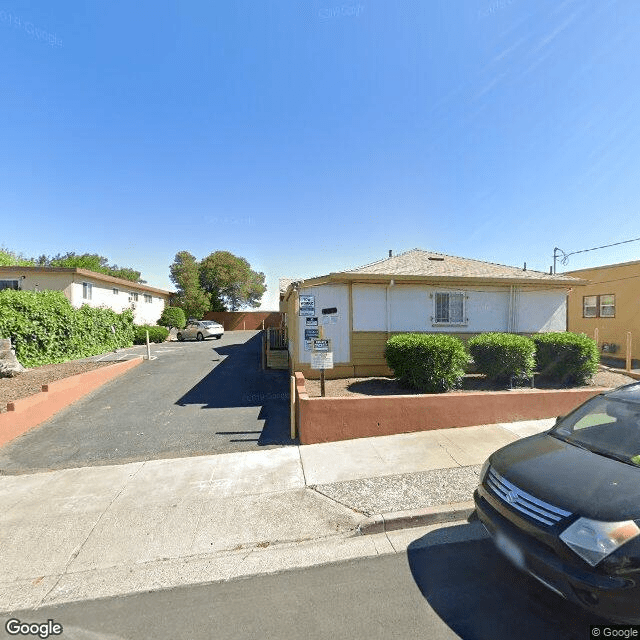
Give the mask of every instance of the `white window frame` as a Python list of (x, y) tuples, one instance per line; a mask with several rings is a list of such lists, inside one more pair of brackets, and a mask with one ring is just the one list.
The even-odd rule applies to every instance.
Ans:
[(152, 295), (144, 293), (144, 302), (147, 303), (152, 303), (153, 299)]
[(89, 282), (83, 282), (82, 284), (83, 290), (83, 294), (82, 296), (84, 300), (92, 300), (92, 294), (93, 284)]
[[(599, 316), (602, 318), (615, 318), (615, 294), (601, 294), (599, 297)], [(612, 298), (613, 300), (612, 304), (607, 304), (603, 302), (603, 298)], [(603, 313), (604, 309), (608, 309), (612, 310), (612, 313)]]
[[(468, 318), (466, 317), (467, 309), (467, 304), (466, 302), (467, 296), (465, 291), (455, 290), (440, 290), (433, 293), (433, 314), (431, 318), (433, 326), (464, 326), (468, 324)], [(459, 321), (451, 321), (451, 295), (456, 296), (461, 296), (462, 302), (462, 319)], [(446, 295), (449, 296), (448, 303), (448, 320), (438, 320), (437, 312), (438, 304), (438, 296), (442, 295)]]
[(594, 318), (598, 317), (598, 295), (592, 296), (583, 296), (583, 318)]
[(130, 296), (130, 300), (134, 302), (138, 302), (139, 294), (136, 292), (131, 292)]
[(119, 289), (115, 287), (112, 289), (113, 295), (118, 295), (119, 293)]
[[(616, 303), (615, 300), (615, 294), (599, 294), (597, 295), (583, 296), (583, 318), (615, 318)], [(610, 304), (605, 303), (606, 298), (612, 298), (612, 303)]]

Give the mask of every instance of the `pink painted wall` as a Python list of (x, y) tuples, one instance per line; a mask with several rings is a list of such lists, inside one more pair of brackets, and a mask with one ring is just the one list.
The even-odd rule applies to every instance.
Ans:
[(591, 397), (605, 390), (600, 388), (557, 390), (521, 390), (494, 392), (443, 393), (445, 394), (346, 398), (309, 398), (306, 392), (303, 375), (299, 371), (296, 375), (296, 397), (298, 413), (298, 427), (301, 444), (308, 444), (418, 431), (548, 418), (564, 415)]

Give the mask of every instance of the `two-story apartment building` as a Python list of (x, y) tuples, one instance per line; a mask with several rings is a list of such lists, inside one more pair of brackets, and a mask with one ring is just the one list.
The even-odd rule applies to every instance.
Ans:
[(54, 290), (62, 291), (75, 309), (85, 304), (94, 307), (108, 307), (119, 313), (130, 307), (134, 312), (134, 323), (139, 324), (155, 324), (160, 317), (165, 306), (169, 304), (171, 292), (103, 274), (78, 268), (36, 267), (2, 266), (0, 270), (0, 290), (8, 288), (33, 291)]
[(597, 340), (603, 360), (619, 366), (626, 362), (628, 333), (631, 341), (630, 354), (633, 368), (639, 367), (640, 357), (640, 260), (601, 266), (567, 272), (563, 275), (582, 279), (590, 282), (586, 286), (570, 290), (568, 297), (568, 328), (570, 332), (583, 333)]

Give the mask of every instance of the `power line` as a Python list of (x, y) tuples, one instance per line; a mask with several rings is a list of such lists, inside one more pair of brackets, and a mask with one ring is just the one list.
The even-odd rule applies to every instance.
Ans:
[(588, 249), (575, 251), (567, 253), (558, 247), (554, 247), (554, 252), (553, 256), (554, 260), (554, 266), (553, 271), (555, 275), (556, 272), (556, 259), (562, 255), (561, 262), (564, 266), (567, 264), (569, 256), (581, 253), (588, 252), (601, 249), (628, 243), (634, 242), (640, 240), (640, 238), (633, 239), (622, 241)]

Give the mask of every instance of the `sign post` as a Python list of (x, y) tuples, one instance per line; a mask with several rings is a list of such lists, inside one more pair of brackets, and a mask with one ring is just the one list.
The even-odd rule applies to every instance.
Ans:
[(311, 357), (311, 367), (314, 369), (318, 369), (321, 371), (320, 375), (321, 397), (325, 397), (325, 369), (333, 369), (333, 353), (331, 350), (330, 340), (328, 339), (318, 338), (313, 340), (313, 349)]

